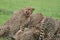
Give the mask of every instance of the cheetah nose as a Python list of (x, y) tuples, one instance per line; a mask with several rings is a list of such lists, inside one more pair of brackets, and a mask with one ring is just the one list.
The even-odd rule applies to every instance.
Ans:
[(26, 14), (29, 15), (29, 13)]

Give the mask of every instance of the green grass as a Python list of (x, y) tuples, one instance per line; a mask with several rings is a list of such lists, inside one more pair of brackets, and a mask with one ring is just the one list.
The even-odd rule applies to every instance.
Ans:
[[(60, 0), (0, 0), (0, 10), (2, 10), (0, 13), (0, 25), (1, 25), (5, 22), (12, 16), (12, 12), (14, 11), (22, 8), (31, 6), (32, 7), (36, 9), (34, 12), (36, 15), (36, 13), (40, 13), (41, 12), (44, 16), (48, 16), (52, 17), (56, 19), (60, 19)], [(0, 40), (2, 40), (1, 38)]]

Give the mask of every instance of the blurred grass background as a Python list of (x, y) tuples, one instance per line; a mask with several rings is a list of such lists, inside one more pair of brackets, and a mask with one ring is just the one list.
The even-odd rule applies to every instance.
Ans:
[[(12, 15), (13, 11), (17, 10), (22, 8), (31, 6), (31, 7), (35, 8), (34, 14), (35, 13), (36, 14), (37, 13), (41, 13), (45, 16), (49, 16), (55, 18), (56, 19), (60, 19), (60, 0), (0, 0), (0, 25), (1, 25), (9, 19)], [(1, 40), (3, 40), (3, 38), (0, 39)]]

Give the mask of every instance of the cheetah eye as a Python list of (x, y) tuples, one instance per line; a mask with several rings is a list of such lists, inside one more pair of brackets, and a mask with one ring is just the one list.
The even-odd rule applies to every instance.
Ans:
[(26, 15), (29, 15), (28, 11), (26, 11)]
[(28, 13), (27, 10), (26, 13)]
[(29, 8), (28, 10), (30, 10)]
[(0, 30), (1, 30), (1, 29), (0, 28)]

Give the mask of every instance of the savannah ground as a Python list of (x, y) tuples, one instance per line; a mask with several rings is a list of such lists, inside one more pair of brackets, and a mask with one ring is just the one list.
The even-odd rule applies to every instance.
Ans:
[[(60, 0), (0, 0), (0, 25), (4, 25), (2, 24), (7, 21), (11, 16), (12, 18), (12, 13), (16, 10), (21, 9), (25, 7), (31, 7), (35, 8), (34, 14), (39, 13), (41, 13), (45, 16), (53, 17), (55, 19), (59, 19), (60, 21)], [(3, 38), (0, 38), (0, 40), (3, 40)]]

